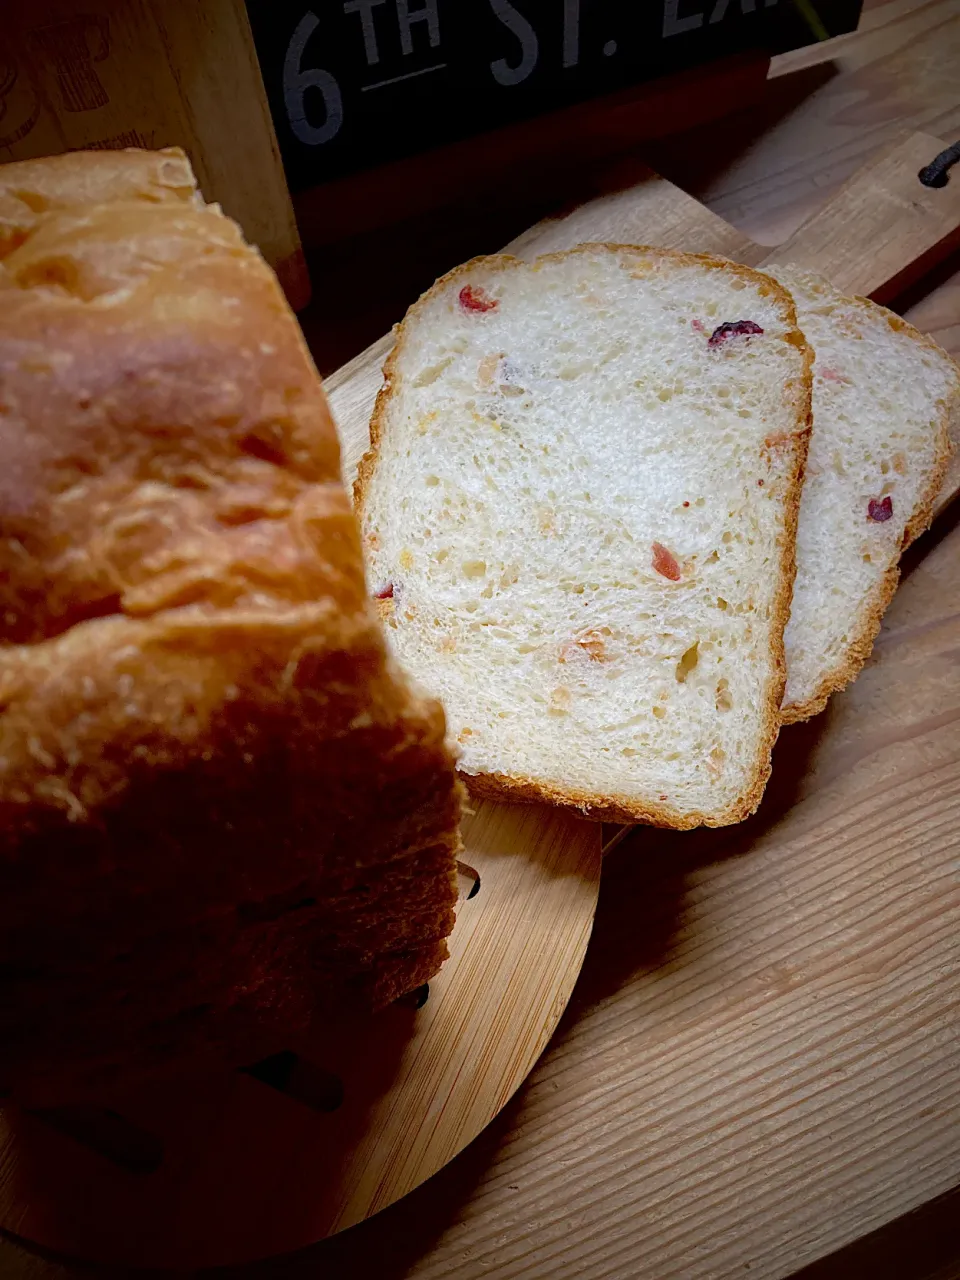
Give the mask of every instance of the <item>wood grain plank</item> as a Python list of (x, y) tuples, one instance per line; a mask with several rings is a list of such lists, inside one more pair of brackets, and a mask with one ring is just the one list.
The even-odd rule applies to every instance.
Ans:
[(952, 354), (955, 359), (960, 359), (960, 272), (956, 272), (941, 280), (934, 288), (904, 308), (903, 315), (924, 332), (929, 333), (942, 348)]
[[(935, 287), (904, 309), (903, 313), (908, 320), (924, 332), (928, 333), (955, 359), (960, 360), (960, 269), (940, 281)], [(954, 451), (949, 463), (940, 496), (935, 507), (935, 516), (939, 517), (960, 493), (960, 420), (955, 418), (950, 429)]]
[(957, 1280), (960, 1275), (960, 1259), (957, 1255), (958, 1234), (956, 1225), (960, 1218), (960, 1187), (951, 1191), (855, 1242), (842, 1250), (803, 1269), (794, 1280), (850, 1280), (851, 1276), (870, 1276), (872, 1280), (903, 1280), (907, 1275), (914, 1280)]
[(644, 165), (629, 159), (610, 167), (604, 174), (604, 191), (555, 217), (545, 219), (509, 243), (505, 250), (526, 259), (567, 249), (587, 240), (612, 243), (643, 244), (653, 242), (662, 247), (715, 254), (750, 263), (762, 252), (750, 240), (691, 196)]
[(727, 119), (722, 128), (695, 129), (646, 149), (645, 158), (657, 171), (684, 188), (756, 242), (771, 246), (783, 243), (856, 169), (905, 130), (926, 132), (952, 141), (960, 136), (960, 104), (955, 67), (960, 66), (960, 10), (954, 0), (896, 0), (870, 10), (864, 31), (775, 58), (764, 103)]
[(843, 292), (868, 296), (883, 304), (895, 298), (960, 245), (960, 182), (954, 181), (939, 189), (922, 186), (917, 173), (948, 145), (939, 138), (920, 132), (906, 134), (860, 168), (786, 241), (765, 258), (814, 269), (825, 275)]

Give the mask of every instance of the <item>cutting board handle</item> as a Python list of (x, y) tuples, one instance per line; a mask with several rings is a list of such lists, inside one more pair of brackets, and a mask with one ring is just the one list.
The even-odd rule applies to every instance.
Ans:
[(764, 262), (794, 263), (817, 271), (846, 293), (861, 294), (887, 304), (960, 245), (960, 173), (941, 186), (925, 186), (918, 175), (948, 148), (941, 139), (921, 132), (903, 134), (891, 147), (867, 162), (784, 244), (764, 255)]
[(955, 164), (960, 163), (960, 140), (940, 152), (932, 162), (921, 169), (918, 175), (920, 182), (925, 186), (938, 189), (946, 186), (949, 179), (949, 171)]

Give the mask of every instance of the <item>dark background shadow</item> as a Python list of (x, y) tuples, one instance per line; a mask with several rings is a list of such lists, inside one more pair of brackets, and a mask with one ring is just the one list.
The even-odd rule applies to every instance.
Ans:
[(408, 306), (442, 274), (476, 255), (500, 252), (507, 243), (543, 218), (611, 189), (607, 176), (627, 158), (641, 160), (695, 195), (756, 139), (838, 74), (832, 63), (827, 62), (769, 81), (761, 107), (754, 106), (726, 115), (720, 120), (595, 161), (581, 154), (557, 171), (532, 168), (529, 176), (498, 185), (495, 180), (466, 192), (452, 191), (446, 206), (330, 245), (307, 246), (306, 255), (314, 290), (312, 302), (299, 316), (320, 373), (326, 376), (389, 331), (391, 326), (402, 319)]

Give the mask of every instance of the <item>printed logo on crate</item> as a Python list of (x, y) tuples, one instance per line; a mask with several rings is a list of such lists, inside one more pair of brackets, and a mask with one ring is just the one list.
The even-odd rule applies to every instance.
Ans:
[(862, 0), (587, 0), (313, 0), (247, 0), (252, 27), (290, 185), (296, 190), (488, 129), (735, 52), (754, 49), (778, 52), (855, 28)]

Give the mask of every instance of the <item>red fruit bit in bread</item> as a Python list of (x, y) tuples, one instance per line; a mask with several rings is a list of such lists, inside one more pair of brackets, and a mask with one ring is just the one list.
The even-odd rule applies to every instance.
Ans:
[(680, 567), (675, 557), (668, 549), (658, 542), (654, 542), (652, 546), (652, 566), (656, 572), (672, 581), (679, 581), (681, 577)]
[(868, 505), (868, 519), (874, 522), (882, 523), (890, 519), (893, 514), (893, 506), (892, 497), (888, 495), (881, 499), (870, 499)]
[(576, 656), (577, 650), (584, 651), (593, 662), (605, 662), (609, 660), (609, 656), (606, 651), (606, 640), (603, 632), (591, 629), (585, 632), (562, 646), (560, 651), (558, 660), (562, 663), (566, 663)]
[(479, 286), (465, 285), (459, 293), (459, 302), (462, 309), (469, 312), (486, 312), (496, 309), (499, 304), (497, 300), (491, 297)]
[(762, 335), (764, 331), (758, 324), (749, 320), (739, 320), (734, 322), (724, 322), (713, 331), (708, 340), (708, 347), (713, 348), (719, 347), (731, 338), (743, 336), (748, 338), (755, 335)]
[(699, 318), (694, 318), (691, 322), (691, 327), (697, 332), (705, 335), (707, 332), (705, 325)]
[(793, 438), (789, 433), (773, 433), (764, 438), (764, 448), (768, 449), (774, 449), (790, 443)]
[(394, 595), (394, 583), (388, 582), (380, 586), (373, 592), (373, 599), (382, 600), (392, 599)]
[(848, 384), (850, 380), (844, 375), (830, 367), (823, 366), (818, 368), (817, 371), (823, 380), (843, 384)]

